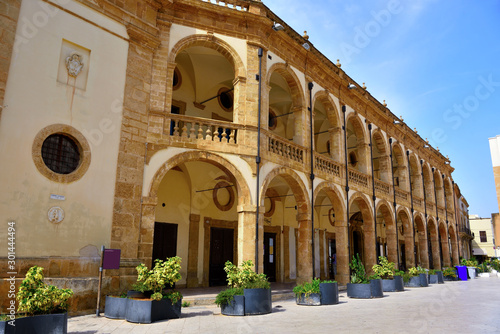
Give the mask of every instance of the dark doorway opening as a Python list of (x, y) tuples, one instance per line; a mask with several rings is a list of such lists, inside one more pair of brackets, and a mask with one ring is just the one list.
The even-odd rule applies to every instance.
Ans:
[(227, 285), (227, 276), (224, 270), (225, 261), (230, 261), (234, 263), (233, 255), (234, 251), (234, 229), (219, 228), (213, 227), (210, 230), (210, 245), (209, 280), (209, 286), (216, 286)]
[(271, 233), (265, 232), (264, 235), (264, 273), (268, 278), (268, 282), (276, 282), (276, 272), (277, 252), (276, 237), (276, 233)]
[(331, 279), (335, 279), (336, 274), (337, 270), (336, 251), (336, 240), (334, 239), (330, 239), (329, 242), (329, 278)]
[(152, 265), (154, 265), (154, 260), (157, 259), (164, 260), (167, 258), (176, 256), (177, 242), (178, 225), (169, 223), (155, 222), (154, 231), (153, 248), (152, 261)]

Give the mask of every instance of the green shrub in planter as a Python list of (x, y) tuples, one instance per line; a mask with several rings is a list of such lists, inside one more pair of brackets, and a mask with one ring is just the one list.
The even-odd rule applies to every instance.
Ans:
[[(166, 287), (173, 287), (174, 284), (181, 279), (180, 271), (181, 267), (181, 258), (176, 256), (176, 257), (167, 258), (165, 261), (157, 259), (155, 261), (155, 266), (149, 271), (145, 264), (141, 264), (136, 267), (138, 274), (137, 283), (132, 287), (136, 290), (141, 292), (152, 291), (151, 299), (161, 301), (163, 297), (163, 289)], [(173, 304), (183, 297), (179, 292), (174, 291), (168, 294)]]
[(67, 311), (69, 298), (73, 296), (73, 291), (70, 289), (60, 289), (55, 286), (44, 283), (43, 269), (42, 267), (34, 266), (29, 269), (24, 280), (22, 281), (16, 298), (18, 302), (18, 313), (25, 313), (30, 316), (34, 315), (47, 314), (63, 313)]
[(379, 263), (381, 264), (376, 264), (372, 266), (372, 269), (375, 274), (376, 275), (383, 279), (392, 279), (395, 273), (395, 265), (393, 262), (389, 262), (387, 258), (383, 256), (379, 256)]
[(368, 277), (367, 279), (366, 274), (364, 266), (359, 258), (359, 254), (356, 254), (349, 265), (352, 271), (351, 276), (351, 283), (356, 284), (368, 284), (369, 282)]

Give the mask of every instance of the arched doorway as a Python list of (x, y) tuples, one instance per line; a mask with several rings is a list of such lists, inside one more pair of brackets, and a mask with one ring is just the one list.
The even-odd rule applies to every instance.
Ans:
[(262, 270), (272, 280), (274, 279), (279, 282), (289, 282), (295, 280), (299, 282), (310, 280), (313, 276), (312, 267), (312, 251), (311, 242), (312, 238), (310, 206), (307, 195), (307, 189), (298, 175), (292, 170), (283, 167), (275, 169), (265, 176), (261, 194), (261, 203), (265, 210), (259, 226), (262, 230), (263, 241)]
[(367, 272), (372, 272), (372, 266), (377, 263), (376, 252), (375, 226), (372, 212), (374, 212), (370, 205), (370, 202), (364, 194), (356, 193), (350, 198), (349, 209), (350, 216), (349, 223), (349, 231), (351, 240), (350, 247), (351, 260), (357, 253), (363, 263)]

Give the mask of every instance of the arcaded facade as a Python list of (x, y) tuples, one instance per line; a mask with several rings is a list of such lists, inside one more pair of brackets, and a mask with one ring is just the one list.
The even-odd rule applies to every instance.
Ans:
[[(135, 278), (135, 265), (178, 254), (183, 259), (181, 287), (225, 285), (224, 262), (258, 261), (258, 270), (277, 282), (300, 282), (314, 277), (333, 278), (344, 284), (349, 281), (349, 258), (358, 253), (369, 271), (380, 254), (404, 268), (420, 265), (427, 268), (440, 268), (457, 264), (460, 256), (469, 257), (470, 247), (466, 200), (453, 180), (450, 160), (434, 148), (342, 70), (340, 62), (326, 59), (305, 36), (296, 32), (258, 0), (128, 0), (5, 0), (0, 7), (1, 20), (0, 91), (0, 150), (6, 159), (0, 159), (0, 212), (3, 222), (16, 222), (16, 262), (19, 280), (32, 264), (44, 266), (46, 275), (59, 284), (74, 287), (76, 294), (73, 309), (92, 309), (95, 305), (100, 246), (121, 249), (121, 269), (105, 271), (104, 291), (123, 291)], [(2, 228), (2, 273), (7, 272), (4, 241), (8, 230)]]

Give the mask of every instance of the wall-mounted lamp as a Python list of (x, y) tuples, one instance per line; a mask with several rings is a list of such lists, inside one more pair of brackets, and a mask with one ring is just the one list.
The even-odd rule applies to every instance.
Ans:
[(274, 22), (272, 28), (275, 31), (279, 31), (284, 30), (284, 28), (280, 23)]
[(349, 89), (353, 89), (357, 88), (356, 85), (355, 85), (351, 83), (349, 83), (347, 87)]
[(301, 45), (307, 50), (310, 50), (310, 45), (307, 43), (305, 43)]

